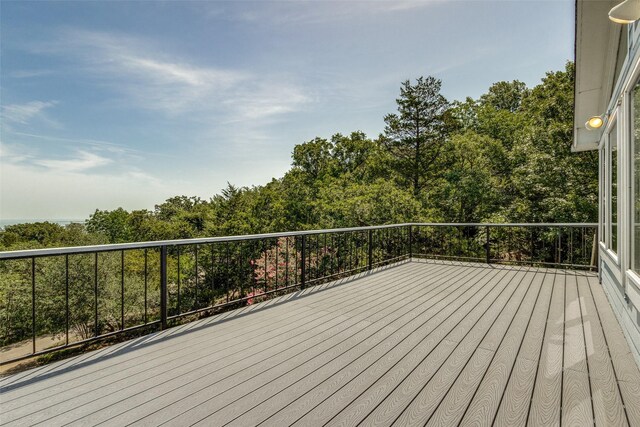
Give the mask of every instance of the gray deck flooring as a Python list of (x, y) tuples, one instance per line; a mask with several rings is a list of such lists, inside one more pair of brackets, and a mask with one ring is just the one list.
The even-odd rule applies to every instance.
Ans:
[(413, 261), (336, 284), (328, 284), (213, 317), (0, 379), (0, 425), (238, 425), (439, 425), (510, 426), (527, 425), (580, 425), (640, 426), (640, 373), (596, 276), (585, 272)]

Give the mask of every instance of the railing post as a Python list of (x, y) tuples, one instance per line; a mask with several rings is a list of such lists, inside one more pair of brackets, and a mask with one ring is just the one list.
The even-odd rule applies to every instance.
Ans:
[(368, 262), (367, 269), (370, 270), (372, 269), (373, 259), (373, 243), (372, 245), (373, 237), (373, 230), (369, 228), (368, 233)]
[(490, 230), (490, 226), (487, 225), (486, 228), (486, 263), (489, 264), (491, 263), (491, 249)]
[(302, 242), (301, 243), (302, 246), (301, 251), (301, 289), (305, 289), (306, 279), (306, 264), (305, 260), (306, 256), (306, 236), (304, 233), (301, 237)]
[(409, 260), (411, 260), (413, 255), (412, 245), (413, 237), (413, 231), (412, 233), (413, 226), (411, 225), (409, 225), (408, 240), (409, 238)]
[(599, 279), (601, 283), (601, 273), (599, 267), (598, 251), (599, 247), (598, 243), (599, 237), (598, 232), (600, 227), (596, 227), (592, 241), (592, 246), (590, 263), (590, 267), (595, 267), (598, 272)]
[(161, 246), (160, 251), (160, 315), (161, 329), (163, 330), (167, 328), (167, 305), (168, 300), (167, 275), (167, 246)]

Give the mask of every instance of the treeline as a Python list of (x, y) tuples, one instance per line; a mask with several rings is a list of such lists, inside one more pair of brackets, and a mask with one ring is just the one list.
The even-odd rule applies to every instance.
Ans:
[(591, 222), (597, 220), (597, 152), (571, 153), (573, 113), (574, 64), (568, 62), (564, 71), (548, 72), (540, 84), (531, 89), (519, 81), (494, 83), (481, 98), (450, 102), (440, 94), (441, 82), (432, 77), (403, 82), (397, 102), (397, 112), (384, 117), (385, 132), (374, 139), (356, 130), (349, 135), (336, 134), (329, 138), (318, 137), (293, 147), (292, 168), (282, 177), (260, 186), (238, 187), (231, 184), (209, 200), (184, 196), (173, 197), (149, 210), (95, 210), (84, 226), (76, 224), (64, 227), (48, 223), (9, 225), (0, 235), (2, 250), (38, 247), (143, 241), (395, 223), (408, 221), (449, 222)]

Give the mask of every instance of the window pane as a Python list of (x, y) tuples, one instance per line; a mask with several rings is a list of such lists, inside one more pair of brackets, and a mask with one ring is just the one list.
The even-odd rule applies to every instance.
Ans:
[(633, 212), (632, 216), (633, 222), (632, 260), (632, 269), (640, 274), (640, 85), (636, 85), (633, 95), (632, 106), (632, 112), (633, 156), (632, 160), (633, 178), (633, 202), (632, 206)]
[(617, 209), (618, 205), (618, 156), (617, 133), (617, 123), (612, 128), (609, 134), (610, 159), (611, 181), (611, 185), (609, 193), (610, 197), (611, 233), (611, 242), (610, 249), (617, 253), (618, 249), (618, 213)]
[(599, 177), (600, 179), (600, 204), (600, 219), (601, 223), (600, 234), (600, 241), (606, 244), (607, 226), (608, 222), (606, 216), (606, 193), (605, 195), (606, 173), (605, 175), (606, 169), (605, 167), (606, 163), (606, 157), (605, 146), (600, 151), (600, 163), (599, 161), (600, 169)]

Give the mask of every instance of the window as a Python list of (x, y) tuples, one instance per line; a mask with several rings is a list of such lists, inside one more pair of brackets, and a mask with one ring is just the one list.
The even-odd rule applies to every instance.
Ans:
[(631, 206), (632, 212), (632, 257), (631, 262), (632, 268), (635, 272), (640, 273), (640, 83), (634, 89), (631, 104), (632, 109), (631, 113), (632, 139), (632, 150), (631, 167), (633, 175), (632, 182), (632, 202)]
[(605, 158), (606, 160), (606, 144), (600, 149), (600, 162), (599, 160), (600, 170), (599, 177), (600, 183), (599, 187), (600, 193), (600, 201), (599, 205), (600, 209), (600, 241), (606, 244), (607, 240), (606, 238), (608, 229), (607, 228), (608, 220), (607, 222), (606, 209), (607, 204), (606, 201), (606, 166), (605, 168), (606, 163)]
[(608, 134), (609, 166), (611, 179), (608, 193), (609, 195), (609, 199), (610, 233), (610, 241), (609, 248), (616, 253), (618, 252), (618, 202), (619, 198), (618, 171), (618, 153), (617, 122), (611, 128)]

